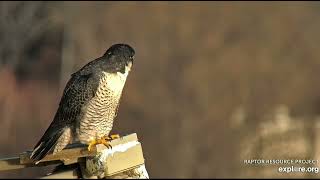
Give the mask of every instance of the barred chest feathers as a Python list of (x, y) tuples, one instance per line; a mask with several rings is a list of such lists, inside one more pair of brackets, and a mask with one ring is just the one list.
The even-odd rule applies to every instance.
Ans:
[(90, 101), (84, 109), (84, 114), (82, 120), (80, 120), (79, 128), (77, 131), (78, 138), (81, 143), (87, 143), (96, 138), (100, 138), (105, 135), (108, 135), (111, 130), (113, 125), (113, 121), (116, 115), (117, 108), (122, 92), (124, 86), (129, 72), (131, 67), (129, 65), (123, 74), (119, 72), (113, 73), (103, 72), (100, 81), (95, 97)]

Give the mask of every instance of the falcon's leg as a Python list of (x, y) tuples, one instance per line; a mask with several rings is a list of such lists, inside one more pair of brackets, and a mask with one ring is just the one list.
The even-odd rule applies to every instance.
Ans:
[(88, 151), (91, 151), (92, 147), (93, 146), (99, 144), (103, 144), (109, 148), (112, 148), (111, 144), (110, 146), (110, 141), (116, 139), (120, 138), (120, 135), (118, 134), (113, 135), (105, 136), (99, 139), (91, 141), (89, 144), (88, 149)]

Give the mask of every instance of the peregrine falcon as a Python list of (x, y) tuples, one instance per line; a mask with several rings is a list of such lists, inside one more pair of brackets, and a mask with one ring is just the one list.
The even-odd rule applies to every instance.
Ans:
[(35, 146), (30, 158), (31, 159), (38, 162), (46, 155), (50, 152), (54, 154), (62, 150), (69, 144), (77, 142), (88, 145), (89, 152), (93, 145), (100, 143), (107, 145), (110, 139), (116, 138), (119, 136), (108, 136), (113, 126), (113, 122), (117, 114), (119, 103), (126, 80), (133, 63), (135, 52), (133, 48), (126, 44), (114, 44), (100, 57), (90, 62), (84, 66), (78, 71), (72, 74), (70, 79), (67, 83), (65, 88), (56, 113), (52, 122), (40, 140)]

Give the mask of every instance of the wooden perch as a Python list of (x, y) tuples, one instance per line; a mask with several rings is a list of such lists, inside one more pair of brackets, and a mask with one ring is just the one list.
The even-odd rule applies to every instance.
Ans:
[(20, 154), (19, 157), (15, 157), (0, 159), (0, 171), (18, 169), (29, 167), (44, 166), (63, 163), (63, 164), (67, 165), (83, 161), (82, 157), (96, 156), (96, 148), (93, 148), (93, 150), (89, 152), (87, 149), (87, 147), (79, 144), (73, 145), (74, 148), (70, 149), (66, 149), (54, 155), (50, 154), (46, 156), (41, 160), (39, 164), (34, 164), (34, 162), (29, 158), (32, 152), (33, 151), (27, 151)]
[[(113, 148), (109, 149), (104, 145), (100, 144), (93, 148), (90, 152), (87, 150), (87, 146), (75, 145), (69, 147), (54, 155), (50, 154), (44, 157), (37, 165), (29, 159), (31, 151), (21, 153), (19, 157), (9, 158), (0, 160), (0, 170), (7, 170), (38, 166), (45, 166), (51, 164), (63, 165), (64, 166), (78, 163), (80, 167), (81, 176), (85, 178), (149, 178), (148, 174), (145, 168), (141, 144), (138, 142), (137, 135), (134, 133), (111, 141), (110, 143)], [(54, 173), (42, 178), (79, 178), (74, 169), (72, 169), (64, 172)]]

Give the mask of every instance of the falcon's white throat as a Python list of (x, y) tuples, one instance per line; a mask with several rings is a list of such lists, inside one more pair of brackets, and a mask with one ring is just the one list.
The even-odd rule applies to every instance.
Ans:
[(115, 93), (121, 93), (128, 75), (130, 71), (132, 66), (132, 62), (130, 62), (125, 68), (125, 72), (123, 73), (119, 72), (115, 73), (108, 73), (104, 72), (104, 74), (106, 78), (106, 82), (107, 82), (106, 86)]

